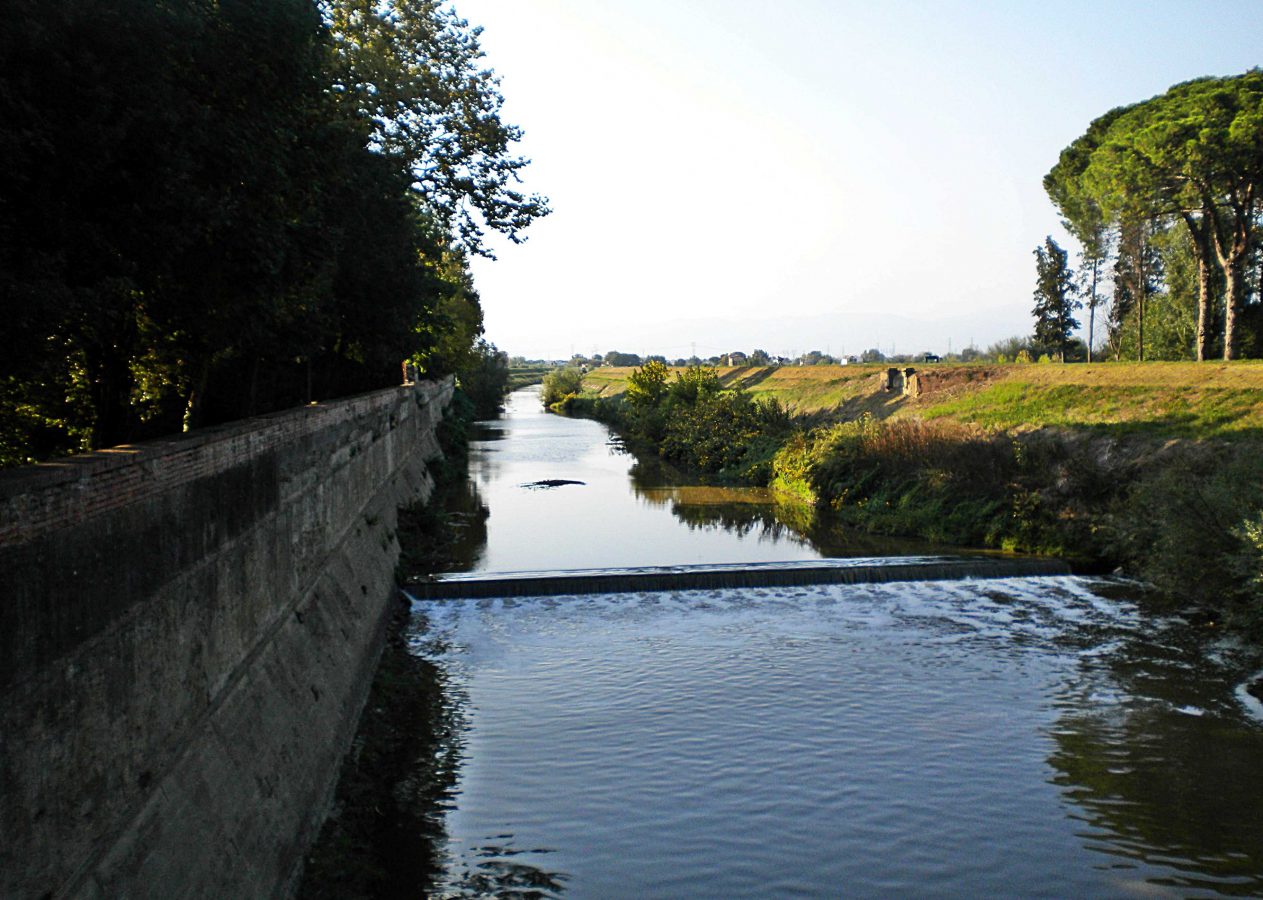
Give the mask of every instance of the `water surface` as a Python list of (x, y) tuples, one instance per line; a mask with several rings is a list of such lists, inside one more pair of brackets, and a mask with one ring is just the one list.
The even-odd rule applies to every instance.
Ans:
[[(1137, 587), (1109, 579), (1058, 578), (672, 592), (414, 603), (413, 649), (436, 674), (435, 721), (417, 747), (446, 761), (441, 782), (419, 793), (441, 800), (418, 817), (435, 825), (443, 867), (421, 886), (437, 896), (574, 897), (990, 896), (1105, 897), (1263, 896), (1263, 703), (1247, 687), (1259, 663), (1190, 620), (1146, 611)], [(534, 390), (513, 394), (505, 420), (484, 424), (472, 447), (467, 507), (488, 509), (486, 520), (469, 512), (467, 570), (486, 572), (756, 562), (943, 552), (920, 542), (880, 541), (804, 519), (765, 491), (697, 484), (652, 461), (636, 462), (598, 422), (545, 415)], [(583, 481), (542, 488), (538, 481)]]
[(463, 758), (445, 819), (448, 864), (439, 897), (537, 891), (537, 896), (627, 897), (914, 896), (1171, 897), (1263, 893), (1263, 729), (1234, 689), (1250, 674), (1230, 653), (1210, 661), (1183, 621), (1148, 617), (1129, 601), (1110, 598), (1110, 582), (1065, 578), (640, 594), (418, 604), (417, 650), (445, 670)]
[[(942, 549), (920, 541), (881, 539), (841, 529), (813, 528), (808, 538), (785, 523), (801, 517), (804, 510), (778, 506), (772, 493), (766, 489), (702, 484), (654, 460), (637, 461), (602, 424), (588, 419), (564, 417), (543, 411), (537, 386), (510, 394), (503, 418), (477, 425), (470, 447), (470, 488), (488, 511), (485, 545), (472, 547), (462, 570), (480, 572), (758, 562), (901, 553), (932, 554)], [(547, 487), (538, 484), (549, 481), (583, 482)]]

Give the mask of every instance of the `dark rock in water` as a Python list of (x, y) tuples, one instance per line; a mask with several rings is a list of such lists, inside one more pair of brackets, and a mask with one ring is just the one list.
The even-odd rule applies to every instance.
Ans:
[(546, 479), (524, 484), (521, 486), (530, 489), (548, 489), (568, 485), (584, 485), (585, 482), (575, 480), (559, 479)]

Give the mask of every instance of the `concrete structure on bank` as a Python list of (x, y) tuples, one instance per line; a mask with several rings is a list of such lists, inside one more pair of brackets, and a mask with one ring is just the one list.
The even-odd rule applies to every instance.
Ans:
[(439, 453), (434, 432), (454, 389), (447, 383), (412, 385), (293, 410), (172, 439), (91, 454), (0, 474), (0, 897), (285, 896), (296, 887), (303, 854), (320, 826), (374, 672), (394, 585), (396, 508), (430, 495), (426, 463)]

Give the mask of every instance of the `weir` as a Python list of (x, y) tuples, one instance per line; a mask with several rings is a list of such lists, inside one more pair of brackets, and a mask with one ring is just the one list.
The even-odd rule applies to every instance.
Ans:
[(990, 556), (963, 557), (941, 556), (825, 559), (756, 563), (593, 569), (558, 571), (450, 574), (410, 585), (407, 592), (416, 599), (456, 599), (529, 596), (600, 594), (621, 592), (802, 586), (820, 584), (848, 584), (1061, 575), (1071, 574), (1070, 566), (1058, 559)]

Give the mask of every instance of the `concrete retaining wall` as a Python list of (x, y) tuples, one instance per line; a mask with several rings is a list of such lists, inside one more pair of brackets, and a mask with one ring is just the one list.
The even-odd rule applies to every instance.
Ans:
[(402, 387), (273, 415), (170, 440), (84, 455), (65, 462), (0, 473), (0, 897), (282, 896), (292, 891), (304, 851), (319, 825), (376, 665), (398, 553), (394, 530), (397, 506), (427, 497), (431, 486), (424, 464), (439, 453), (434, 430), (453, 392), (451, 382)]

